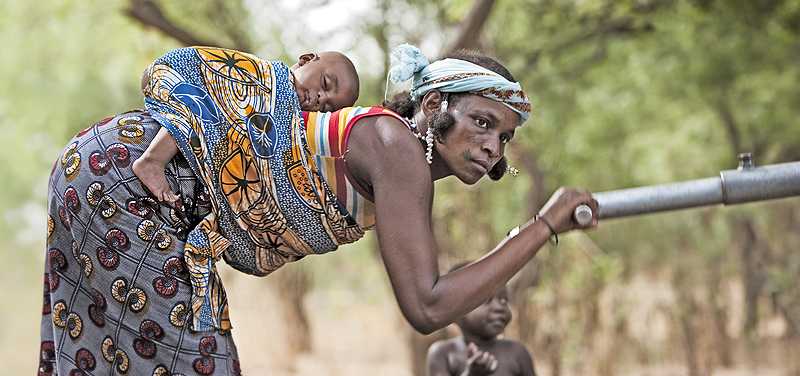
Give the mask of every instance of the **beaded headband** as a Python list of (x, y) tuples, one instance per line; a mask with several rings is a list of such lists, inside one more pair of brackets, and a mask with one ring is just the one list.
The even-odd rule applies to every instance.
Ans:
[(531, 104), (519, 83), (509, 81), (497, 73), (467, 61), (449, 58), (430, 63), (426, 56), (416, 47), (408, 44), (404, 44), (397, 47), (390, 55), (391, 65), (389, 72), (389, 79), (395, 84), (413, 79), (410, 92), (413, 100), (423, 96), (430, 90), (436, 89), (442, 92), (467, 92), (499, 101), (520, 115), (519, 125), (523, 124), (529, 117), (531, 110)]

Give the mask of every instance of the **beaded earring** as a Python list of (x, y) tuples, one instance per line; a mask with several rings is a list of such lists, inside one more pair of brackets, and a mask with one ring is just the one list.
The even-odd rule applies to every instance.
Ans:
[[(426, 132), (426, 137), (425, 135), (424, 139), (427, 145), (426, 156), (427, 163), (430, 164), (432, 163), (432, 153), (434, 137), (431, 128), (429, 127)], [(421, 135), (417, 135), (421, 139), (423, 139)]]
[(434, 138), (432, 130), (429, 127), (424, 137), (418, 132), (418, 128), (413, 119), (407, 119), (411, 125), (414, 136), (419, 139), (425, 141), (427, 146), (426, 151), (426, 160), (428, 164), (432, 164), (432, 156), (433, 142)]

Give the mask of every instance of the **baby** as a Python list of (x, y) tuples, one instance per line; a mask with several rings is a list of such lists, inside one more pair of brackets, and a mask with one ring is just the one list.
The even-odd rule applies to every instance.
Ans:
[[(334, 51), (318, 53), (308, 53), (299, 57), (297, 63), (288, 68), (292, 71), (294, 88), (302, 111), (311, 111), (330, 112), (354, 105), (359, 93), (359, 79), (355, 67), (345, 55)], [(162, 127), (142, 156), (134, 162), (132, 167), (136, 175), (158, 200), (173, 203), (179, 198), (170, 189), (165, 174), (165, 166), (179, 150), (169, 131)], [(150, 99), (145, 89), (152, 79), (145, 70), (141, 85), (146, 97)], [(189, 62), (200, 64), (199, 60)], [(170, 95), (170, 101), (177, 100)]]
[[(427, 351), (428, 376), (475, 376), (482, 375), (503, 376), (535, 376), (533, 362), (526, 348), (520, 342), (499, 338), (510, 321), (512, 316), (508, 303), (507, 290), (505, 286), (482, 305), (455, 322), (463, 334), (454, 338), (435, 342)], [(451, 272), (465, 265), (461, 264), (453, 268)]]

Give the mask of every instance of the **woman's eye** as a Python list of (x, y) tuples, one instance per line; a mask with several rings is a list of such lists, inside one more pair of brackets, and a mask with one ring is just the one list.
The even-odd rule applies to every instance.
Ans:
[(503, 144), (507, 144), (510, 140), (510, 138), (509, 137), (505, 135), (501, 135), (500, 138), (501, 143)]
[(476, 119), (476, 123), (479, 127), (483, 128), (487, 128), (488, 126), (488, 122), (484, 119)]

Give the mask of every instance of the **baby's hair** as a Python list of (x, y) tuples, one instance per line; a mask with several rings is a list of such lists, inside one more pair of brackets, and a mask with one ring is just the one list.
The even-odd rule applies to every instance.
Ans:
[[(449, 58), (464, 60), (493, 71), (499, 74), (511, 82), (517, 82), (509, 71), (501, 64), (494, 59), (474, 50), (461, 49), (452, 52), (445, 55), (442, 59)], [(384, 101), (383, 106), (393, 111), (406, 118), (412, 118), (414, 114), (418, 111), (421, 104), (420, 101), (414, 101), (408, 91), (397, 93), (390, 101)], [(455, 123), (455, 118), (448, 112), (438, 112), (428, 117), (427, 125), (439, 143), (443, 143), (441, 138), (444, 132)], [(507, 160), (504, 155), (493, 167), (487, 174), (492, 180), (498, 180), (505, 175)], [(449, 93), (449, 105), (452, 107), (469, 93)]]
[(329, 51), (319, 54), (321, 55), (326, 54), (332, 57), (336, 55), (336, 58), (341, 60), (345, 64), (346, 68), (349, 72), (354, 78), (355, 96), (355, 100), (357, 100), (360, 94), (360, 77), (355, 66), (351, 60), (344, 54), (337, 51)]

